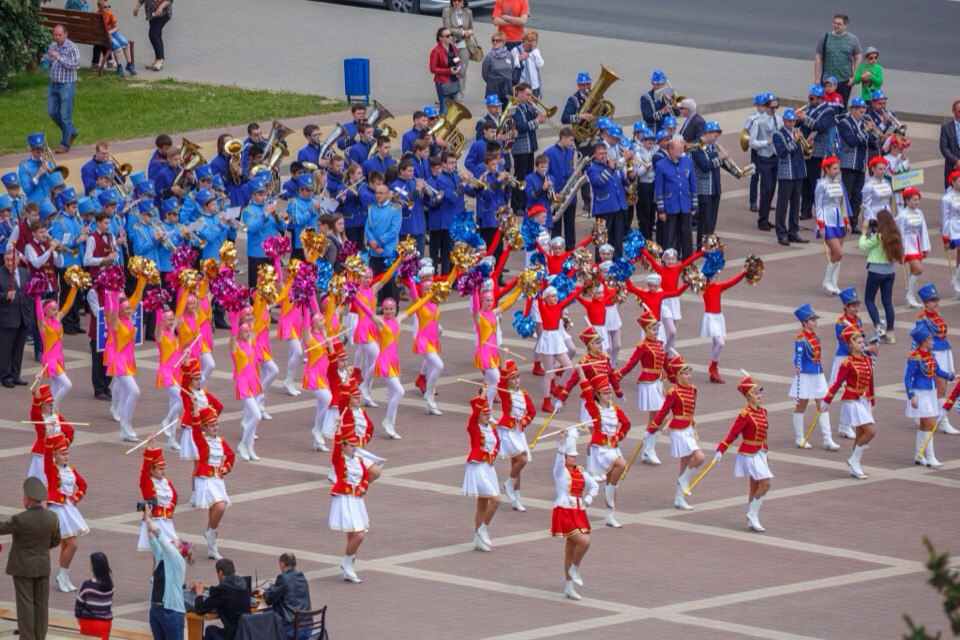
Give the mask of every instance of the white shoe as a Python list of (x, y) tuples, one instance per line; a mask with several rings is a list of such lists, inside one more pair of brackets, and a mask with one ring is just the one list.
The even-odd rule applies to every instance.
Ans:
[(384, 431), (389, 438), (395, 440), (400, 440), (403, 438), (396, 431), (394, 424), (385, 420), (384, 420), (381, 425)]
[(849, 468), (850, 475), (854, 478), (859, 479), (866, 479), (869, 477), (864, 472), (861, 467), (859, 463), (851, 458), (847, 460), (847, 464)]
[(259, 461), (260, 457), (256, 454), (254, 447), (252, 445), (248, 447), (249, 456), (251, 461)]
[(121, 435), (122, 441), (127, 442), (140, 442), (135, 432), (129, 425), (125, 425), (121, 423)]
[(217, 560), (222, 559), (222, 557), (218, 550), (217, 537), (217, 532), (212, 529), (207, 529), (202, 533), (207, 545), (207, 557), (210, 559)]
[(288, 395), (293, 397), (297, 397), (301, 395), (301, 391), (297, 388), (293, 380), (288, 378), (283, 381), (282, 385), (286, 391)]
[(838, 429), (838, 433), (839, 437), (846, 439), (856, 439), (856, 434), (854, 430), (850, 426), (846, 425), (841, 425)]
[(812, 445), (808, 442), (810, 441), (804, 442), (801, 438), (800, 440), (796, 440), (795, 443), (796, 447), (802, 449), (811, 449)]
[(479, 532), (475, 532), (473, 542), (475, 550), (483, 552), (489, 552), (493, 549), (485, 542), (479, 534)]
[(251, 457), (247, 446), (244, 442), (240, 442), (237, 446), (237, 454), (241, 460), (250, 461)]
[(518, 494), (512, 502), (512, 509), (518, 512), (526, 512), (527, 510), (520, 500)]
[(577, 566), (578, 565), (571, 565), (568, 571), (571, 581), (577, 586), (584, 586), (584, 582)]
[(340, 568), (342, 572), (343, 580), (349, 582), (356, 584), (363, 582), (356, 573), (353, 567), (353, 560), (349, 557), (344, 557), (340, 564)]
[(766, 530), (761, 524), (757, 516), (752, 514), (747, 514), (748, 528), (755, 532), (765, 532)]
[(272, 415), (266, 411), (266, 409), (261, 407), (261, 418), (264, 420), (268, 420), (266, 421), (272, 420)]
[(606, 515), (605, 520), (605, 525), (612, 528), (622, 528), (622, 524), (617, 520), (613, 512), (611, 511)]
[(831, 438), (828, 438), (823, 440), (822, 446), (824, 450), (829, 451), (838, 451), (840, 448), (838, 444)]
[(938, 460), (934, 455), (928, 452), (926, 458), (926, 465), (931, 468), (939, 468), (943, 467), (943, 463)]
[(645, 451), (642, 452), (641, 459), (641, 463), (656, 466), (663, 464), (654, 450)]
[(567, 598), (576, 601), (582, 600), (582, 596), (575, 590), (574, 586), (573, 581), (566, 581), (565, 586), (563, 591), (563, 595)]
[(915, 308), (920, 308), (922, 305), (913, 293), (908, 291), (906, 295), (906, 301), (909, 306)]
[(56, 576), (56, 582), (58, 591), (65, 593), (68, 593), (76, 590), (75, 587), (71, 588), (72, 586), (64, 569), (61, 568)]
[(942, 433), (949, 435), (960, 435), (960, 431), (954, 427), (945, 419), (940, 422), (939, 431)]
[(516, 502), (517, 498), (517, 494), (513, 488), (513, 478), (508, 478), (503, 484), (504, 492), (507, 497), (512, 503)]
[(491, 548), (493, 547), (492, 539), (490, 538), (489, 533), (487, 526), (484, 524), (479, 527), (477, 531), (478, 534), (486, 545)]
[(694, 510), (693, 508), (686, 500), (681, 490), (678, 493), (675, 497), (674, 503), (674, 507), (679, 510), (688, 511)]
[(425, 413), (428, 415), (440, 416), (444, 413), (439, 409), (434, 401), (431, 398), (429, 401), (428, 399)]

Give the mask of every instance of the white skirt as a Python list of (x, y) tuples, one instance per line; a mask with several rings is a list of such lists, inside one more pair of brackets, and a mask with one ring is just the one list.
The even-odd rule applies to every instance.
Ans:
[(766, 451), (761, 451), (752, 455), (737, 454), (734, 469), (734, 474), (736, 478), (749, 477), (754, 480), (758, 480), (770, 479), (774, 477), (770, 469), (768, 464)]
[[(174, 540), (178, 539), (173, 520), (165, 518), (153, 518), (152, 521), (169, 540)], [(150, 535), (147, 527), (146, 522), (141, 522), (137, 546), (137, 551), (142, 552), (151, 550), (149, 539)]]
[(726, 337), (726, 332), (725, 319), (723, 313), (704, 313), (702, 320), (700, 337)]
[(789, 390), (789, 397), (793, 399), (809, 400), (814, 399), (822, 399), (826, 394), (828, 387), (825, 376), (821, 373), (814, 374), (806, 373), (795, 374)]
[(679, 458), (688, 456), (695, 452), (700, 450), (693, 427), (688, 427), (684, 429), (669, 429), (670, 434), (671, 452), (672, 457)]
[(606, 325), (599, 326), (595, 325), (592, 325), (595, 330), (599, 336), (601, 341), (601, 346), (604, 352), (609, 352), (610, 345), (610, 341), (608, 331)]
[(89, 533), (89, 528), (85, 520), (80, 512), (75, 505), (68, 502), (64, 504), (48, 504), (48, 508), (57, 515), (59, 523), (60, 535), (63, 539), (85, 535)]
[(665, 318), (677, 320), (682, 319), (680, 300), (679, 296), (672, 297), (663, 299), (661, 306), (661, 318)]
[(330, 530), (348, 533), (364, 532), (369, 530), (369, 519), (365, 504), (364, 498), (353, 495), (332, 495), (328, 523)]
[(914, 395), (918, 400), (917, 408), (913, 408), (911, 401), (907, 399), (906, 404), (905, 416), (909, 418), (934, 418), (939, 416), (941, 408), (937, 398), (935, 388), (928, 390), (918, 390), (914, 391)]
[(498, 432), (500, 439), (500, 456), (504, 458), (512, 458), (526, 453), (529, 462), (531, 456), (527, 440), (524, 432), (518, 429), (510, 429), (502, 427), (498, 427)]
[(211, 477), (194, 477), (194, 491), (191, 500), (191, 505), (202, 510), (210, 507), (219, 502), (223, 502), (229, 506), (230, 500), (226, 490), (225, 484), (223, 478)]
[(32, 453), (26, 477), (34, 477), (40, 480), (46, 488), (47, 482), (44, 464), (44, 455)]
[(462, 494), (471, 497), (496, 497), (500, 495), (499, 483), (495, 467), (491, 464), (483, 462), (467, 462), (465, 466), (464, 480), (462, 486)]
[(862, 397), (857, 400), (846, 400), (841, 403), (841, 424), (848, 425), (851, 427), (856, 427), (874, 423), (874, 419), (870, 402), (867, 398)]
[(611, 447), (596, 445), (590, 445), (588, 449), (587, 466), (587, 472), (597, 478), (605, 476), (609, 471), (616, 460), (623, 457), (619, 447)]
[(934, 351), (932, 352), (939, 367), (943, 370), (949, 373), (955, 373), (954, 362), (952, 351), (953, 350), (947, 349), (946, 350)]
[(536, 346), (535, 351), (540, 354), (545, 355), (555, 355), (566, 354), (568, 350), (564, 340), (564, 335), (561, 329), (545, 330), (541, 333)]
[(659, 411), (664, 401), (663, 387), (661, 379), (651, 382), (641, 382), (637, 384), (638, 398), (638, 409), (645, 411)]
[(606, 307), (605, 325), (604, 325), (607, 331), (618, 331), (622, 326), (622, 319), (617, 305), (611, 305)]
[(192, 436), (192, 428), (187, 428), (181, 427), (179, 439), (180, 450), (179, 457), (182, 460), (190, 460), (194, 461), (199, 459), (199, 453), (197, 449), (196, 444)]

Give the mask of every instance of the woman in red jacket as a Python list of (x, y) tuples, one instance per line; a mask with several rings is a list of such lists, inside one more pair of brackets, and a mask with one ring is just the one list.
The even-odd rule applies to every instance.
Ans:
[(48, 493), (48, 508), (58, 517), (61, 542), (59, 561), (59, 570), (56, 577), (57, 589), (63, 593), (78, 590), (69, 579), (69, 568), (77, 550), (77, 537), (89, 534), (89, 529), (82, 515), (76, 506), (86, 493), (88, 484), (75, 468), (69, 464), (69, 442), (64, 434), (60, 433), (46, 439), (45, 445), (44, 462)]
[[(552, 286), (547, 286), (536, 301), (543, 327), (543, 331), (540, 336), (535, 347), (535, 352), (543, 357), (544, 366), (549, 370), (555, 367), (569, 369), (571, 365), (562, 322), (564, 309), (578, 297), (582, 289), (579, 285), (564, 300), (558, 300), (558, 290)], [(544, 376), (542, 383), (543, 398), (542, 411), (549, 413), (554, 410), (551, 392), (553, 376)]]
[(362, 443), (354, 431), (340, 433), (335, 441), (332, 456), (332, 464), (335, 475), (335, 480), (330, 492), (332, 496), (328, 521), (329, 528), (334, 531), (345, 533), (347, 537), (345, 552), (340, 567), (344, 581), (355, 583), (363, 582), (355, 572), (356, 555), (369, 528), (369, 518), (365, 504), (364, 497), (373, 479), (370, 474), (370, 466), (357, 452)]
[[(148, 445), (144, 450), (139, 480), (139, 486), (144, 507), (150, 509), (152, 521), (175, 545), (179, 545), (179, 539), (175, 530), (173, 518), (177, 503), (177, 493), (172, 483), (165, 475), (166, 465), (162, 449)], [(151, 551), (147, 521), (142, 521), (137, 546), (138, 551)]]
[(31, 461), (28, 468), (27, 477), (37, 477), (46, 487), (47, 483), (45, 468), (45, 448), (47, 438), (63, 433), (69, 445), (73, 442), (75, 431), (73, 425), (65, 421), (64, 416), (54, 410), (54, 399), (50, 385), (42, 384), (34, 391), (30, 414), (30, 419), (33, 423), (36, 434), (34, 444), (31, 450)]
[(445, 114), (447, 97), (452, 100), (459, 91), (459, 83), (454, 87), (455, 79), (460, 70), (459, 52), (452, 42), (452, 36), (450, 30), (441, 26), (436, 33), (436, 46), (430, 51), (429, 60), (429, 69), (433, 76), (438, 98), (439, 107), (441, 115)]
[(719, 461), (727, 449), (738, 437), (742, 437), (735, 464), (735, 478), (747, 477), (749, 481), (748, 508), (747, 515), (748, 527), (754, 531), (761, 532), (765, 530), (760, 523), (759, 514), (763, 498), (770, 488), (770, 480), (774, 477), (767, 463), (767, 444), (768, 422), (767, 410), (761, 405), (763, 388), (754, 382), (749, 374), (745, 373), (737, 387), (747, 400), (747, 405), (740, 412), (727, 435), (717, 446), (714, 460)]
[(181, 432), (179, 438), (179, 452), (181, 460), (197, 460), (199, 456), (193, 438), (192, 429), (200, 429), (199, 414), (203, 408), (212, 408), (218, 416), (223, 411), (223, 406), (217, 397), (202, 386), (202, 371), (200, 361), (194, 358), (189, 358), (181, 365), (181, 372), (182, 376), (180, 390), (183, 412), (181, 418)]
[[(631, 358), (618, 372), (618, 377), (626, 376), (638, 363), (642, 366), (637, 380), (638, 400), (638, 409), (648, 412), (648, 421), (652, 421), (664, 402), (664, 392), (662, 380), (665, 376), (667, 358), (663, 343), (657, 338), (658, 322), (647, 309), (637, 320), (644, 332), (644, 340), (638, 343)], [(662, 464), (655, 451), (656, 435), (645, 437), (641, 461), (646, 464), (657, 465)]]
[(471, 412), (467, 426), (470, 448), (466, 462), (462, 491), (463, 495), (476, 498), (474, 548), (479, 551), (490, 552), (493, 546), (489, 535), (488, 528), (498, 508), (499, 484), (494, 464), (500, 448), (500, 440), (496, 424), (491, 419), (490, 406), (486, 398), (486, 389), (482, 388), (478, 396), (471, 399)]
[(232, 469), (235, 462), (235, 454), (226, 441), (219, 433), (218, 415), (213, 408), (203, 408), (199, 413), (200, 430), (195, 428), (191, 430), (195, 445), (199, 454), (194, 469), (194, 490), (192, 501), (194, 507), (208, 510), (208, 525), (203, 534), (207, 545), (208, 558), (218, 560), (222, 558), (217, 547), (217, 530), (230, 500), (225, 485), (224, 478)]
[(849, 346), (849, 354), (841, 364), (836, 377), (823, 400), (826, 405), (830, 404), (842, 385), (845, 389), (842, 397), (841, 414), (856, 431), (856, 437), (851, 457), (847, 461), (851, 476), (857, 479), (865, 479), (869, 476), (863, 472), (861, 464), (863, 454), (874, 437), (876, 432), (872, 408), (875, 404), (873, 360), (866, 352), (864, 338), (860, 328), (855, 325), (847, 325), (840, 336)]
[(668, 426), (671, 440), (671, 456), (680, 460), (680, 471), (675, 494), (674, 507), (683, 510), (692, 510), (685, 498), (685, 493), (696, 470), (704, 461), (704, 456), (699, 446), (694, 428), (696, 403), (698, 390), (692, 383), (692, 369), (678, 353), (668, 359), (667, 366), (671, 379), (675, 380), (674, 386), (669, 390), (659, 411), (647, 427), (647, 438), (655, 437), (666, 419), (667, 413), (672, 413), (672, 418)]
[(598, 493), (599, 486), (595, 479), (581, 466), (577, 465), (577, 454), (576, 445), (579, 434), (577, 427), (569, 427), (565, 433), (558, 448), (553, 467), (553, 476), (555, 487), (555, 498), (552, 513), (551, 533), (554, 537), (563, 536), (565, 540), (564, 549), (564, 569), (565, 585), (563, 593), (569, 599), (580, 601), (581, 597), (577, 592), (574, 586), (583, 586), (584, 582), (579, 570), (581, 564), (589, 548), (591, 528), (586, 510)]
[(531, 456), (525, 433), (527, 427), (536, 416), (535, 404), (529, 394), (520, 387), (519, 372), (515, 360), (506, 360), (500, 372), (500, 386), (497, 390), (503, 413), (498, 425), (498, 432), (502, 452), (510, 461), (510, 476), (504, 484), (504, 490), (512, 505), (513, 509), (522, 512), (527, 511), (520, 500), (520, 478), (522, 471), (529, 461)]

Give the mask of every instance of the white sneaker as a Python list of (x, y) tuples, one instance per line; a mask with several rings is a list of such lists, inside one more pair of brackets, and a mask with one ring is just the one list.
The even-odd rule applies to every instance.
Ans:
[(838, 444), (831, 438), (823, 440), (822, 446), (824, 450), (829, 451), (838, 451), (840, 448)]
[(648, 451), (643, 451), (641, 457), (641, 463), (656, 466), (663, 464), (656, 454), (655, 450), (650, 450)]
[(945, 419), (940, 422), (939, 431), (942, 433), (949, 435), (960, 435), (960, 431), (954, 427)]
[(853, 478), (860, 479), (866, 479), (868, 476), (864, 472), (861, 466), (856, 461), (851, 458), (847, 460), (847, 464), (849, 468), (850, 474)]
[(584, 586), (584, 582), (577, 566), (578, 565), (571, 565), (568, 571), (571, 581), (577, 586)]
[(301, 395), (301, 391), (297, 387), (292, 379), (285, 379), (282, 384), (287, 394), (293, 397), (297, 397)]
[(240, 442), (237, 446), (237, 454), (240, 459), (246, 461), (250, 461), (251, 457), (247, 446), (244, 442)]
[(606, 515), (605, 520), (605, 525), (612, 528), (622, 528), (622, 524), (616, 519), (615, 514), (611, 511)]
[(856, 439), (856, 434), (854, 430), (848, 425), (841, 425), (838, 429), (838, 434), (841, 438), (848, 439)]
[(479, 532), (475, 532), (473, 542), (475, 550), (483, 552), (490, 552), (491, 548), (482, 538), (479, 534)]
[(563, 591), (563, 595), (567, 598), (576, 601), (582, 600), (582, 596), (575, 590), (574, 585), (572, 581), (566, 581), (565, 586)]
[(752, 514), (747, 514), (748, 528), (755, 532), (766, 532), (765, 528), (761, 524), (758, 517)]
[(486, 545), (491, 548), (493, 547), (492, 540), (489, 535), (489, 532), (486, 525), (481, 525), (477, 531), (478, 534)]

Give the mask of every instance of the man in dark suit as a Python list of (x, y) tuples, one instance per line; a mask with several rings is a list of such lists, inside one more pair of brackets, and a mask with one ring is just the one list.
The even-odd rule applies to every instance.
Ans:
[(686, 117), (678, 132), (685, 142), (692, 143), (699, 141), (704, 132), (705, 120), (697, 111), (697, 106), (695, 101), (691, 98), (684, 98), (679, 105), (680, 116)]
[(950, 186), (947, 183), (947, 177), (953, 170), (960, 169), (960, 98), (952, 103), (952, 109), (953, 118), (942, 125), (940, 133), (939, 146), (940, 151), (945, 160), (944, 171), (944, 179), (945, 187)]
[(60, 544), (59, 524), (57, 516), (43, 507), (43, 502), (47, 497), (47, 491), (41, 480), (31, 476), (23, 482), (23, 503), (26, 510), (7, 520), (0, 520), (0, 535), (12, 534), (12, 543), (5, 572), (14, 578), (19, 636), (23, 640), (43, 640), (47, 635), (50, 564), (49, 551)]
[(26, 337), (32, 332), (34, 320), (34, 303), (25, 293), (24, 288), (29, 280), (29, 271), (25, 268), (16, 266), (16, 252), (12, 249), (4, 254), (4, 264), (0, 271), (0, 383), (9, 389), (18, 384), (26, 384), (21, 377), (21, 368)]

